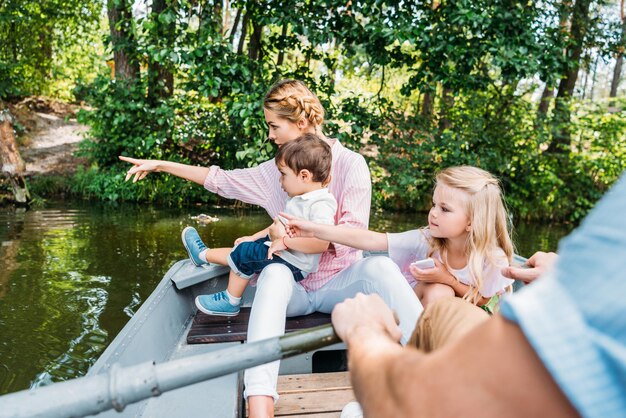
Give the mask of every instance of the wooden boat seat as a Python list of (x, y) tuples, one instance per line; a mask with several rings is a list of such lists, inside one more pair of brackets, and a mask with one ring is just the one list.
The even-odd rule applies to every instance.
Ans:
[(280, 397), (275, 406), (275, 417), (334, 418), (339, 418), (342, 408), (349, 402), (355, 400), (349, 378), (348, 372), (334, 372), (330, 373), (300, 374), (279, 376), (277, 389)]
[[(224, 317), (207, 315), (199, 311), (194, 318), (191, 328), (187, 335), (187, 343), (192, 344), (215, 343), (241, 341), (245, 341), (246, 337), (250, 313), (250, 307), (245, 307), (241, 309), (240, 314), (234, 317)], [(287, 318), (286, 325), (286, 332), (290, 332), (330, 323), (330, 315), (317, 312), (309, 315)]]

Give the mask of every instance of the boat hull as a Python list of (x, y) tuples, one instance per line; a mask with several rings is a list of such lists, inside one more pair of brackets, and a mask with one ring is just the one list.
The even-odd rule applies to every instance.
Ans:
[[(172, 279), (184, 275), (185, 269), (190, 270), (188, 259), (176, 263), (168, 272), (153, 292), (117, 336), (88, 372), (88, 376), (106, 373), (116, 363), (123, 367), (138, 364), (149, 360), (159, 363), (205, 353), (239, 344), (235, 343), (201, 344), (190, 345), (186, 343), (186, 337), (196, 311), (194, 300), (197, 294), (205, 291), (210, 292), (221, 290), (227, 283), (227, 269), (217, 267), (203, 272), (206, 276), (204, 281), (179, 290)], [(229, 375), (170, 391), (159, 396), (127, 406), (121, 413), (114, 410), (99, 413), (98, 417), (164, 417), (172, 418), (197, 416), (218, 417), (237, 417), (242, 415), (242, 371)]]
[[(225, 289), (228, 282), (228, 268), (221, 266), (212, 266), (208, 268), (195, 267), (189, 260), (181, 260), (173, 265), (152, 293), (87, 373), (90, 376), (108, 372), (114, 364), (124, 367), (150, 361), (161, 363), (238, 345), (241, 342), (232, 342), (205, 344), (188, 344), (186, 339), (197, 311), (193, 300), (199, 294), (213, 293)], [(245, 416), (242, 397), (243, 385), (243, 371), (229, 375), (185, 387), (127, 406), (121, 413), (114, 410), (99, 413), (97, 417), (125, 417), (186, 418), (192, 416), (200, 416), (226, 418)], [(330, 371), (345, 370), (345, 344), (335, 344), (313, 352), (308, 352), (282, 361), (279, 374), (303, 374), (318, 371)], [(243, 306), (251, 306), (254, 296), (254, 287), (249, 286), (242, 298)]]

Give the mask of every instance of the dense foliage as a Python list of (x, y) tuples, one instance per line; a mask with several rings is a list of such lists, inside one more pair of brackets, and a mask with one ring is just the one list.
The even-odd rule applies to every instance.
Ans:
[[(617, 17), (607, 13), (610, 4), (592, 0), (527, 2), (507, 0), (466, 0), (422, 2), (387, 0), (340, 1), (336, 0), (235, 0), (227, 2), (208, 0), (153, 0), (150, 7), (125, 0), (108, 0), (107, 5), (111, 33), (106, 39), (115, 60), (115, 79), (107, 71), (91, 83), (82, 83), (73, 93), (87, 100), (93, 109), (82, 113), (81, 120), (91, 125), (91, 138), (81, 150), (94, 164), (75, 177), (74, 192), (110, 199), (180, 202), (205, 201), (211, 197), (201, 189), (167, 176), (150, 176), (138, 185), (124, 184), (122, 174), (127, 167), (116, 162), (118, 155), (165, 159), (200, 165), (217, 164), (226, 168), (251, 166), (272, 157), (274, 151), (268, 142), (260, 103), (267, 88), (278, 78), (301, 78), (319, 95), (328, 111), (325, 132), (367, 156), (373, 176), (376, 205), (400, 209), (425, 209), (429, 205), (433, 174), (442, 167), (473, 163), (501, 177), (510, 207), (521, 217), (579, 220), (626, 167), (626, 134), (624, 101), (581, 101), (579, 69), (589, 70), (593, 57), (611, 58), (605, 51), (624, 51)], [(545, 85), (541, 101), (531, 95)]]
[(7, 0), (0, 2), (0, 99), (29, 95), (45, 94), (67, 99), (71, 99), (71, 89), (78, 80), (92, 80), (94, 72), (100, 71), (104, 65), (101, 56), (103, 51), (99, 27), (101, 19), (101, 2), (94, 0), (40, 0), (36, 1)]

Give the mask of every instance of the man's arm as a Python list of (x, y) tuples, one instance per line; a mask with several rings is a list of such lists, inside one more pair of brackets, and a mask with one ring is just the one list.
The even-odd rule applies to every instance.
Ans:
[(579, 416), (555, 383), (517, 326), (497, 316), (483, 323), (456, 341), (428, 355), (411, 347), (399, 347), (396, 333), (389, 324), (390, 310), (378, 304), (383, 302), (377, 295), (359, 296), (336, 306), (332, 318), (338, 335), (346, 342), (352, 383), (357, 399), (362, 404), (366, 417), (445, 417), (456, 416), (507, 417), (548, 416), (557, 418)]

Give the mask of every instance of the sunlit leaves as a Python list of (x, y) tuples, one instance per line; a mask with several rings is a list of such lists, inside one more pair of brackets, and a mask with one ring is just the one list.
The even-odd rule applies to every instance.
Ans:
[(65, 91), (59, 92), (57, 82), (63, 83), (67, 77), (74, 78), (86, 77), (94, 68), (93, 58), (99, 54), (97, 33), (101, 16), (102, 6), (99, 1), (63, 0), (47, 0), (35, 1), (7, 0), (0, 3), (0, 98), (16, 95), (35, 94), (58, 94), (64, 97), (69, 97), (70, 93), (65, 85)]

